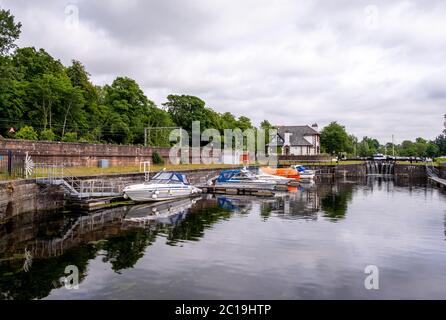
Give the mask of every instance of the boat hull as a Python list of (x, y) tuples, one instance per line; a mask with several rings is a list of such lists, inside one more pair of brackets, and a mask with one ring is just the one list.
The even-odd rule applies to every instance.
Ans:
[(200, 192), (198, 189), (192, 186), (176, 186), (170, 187), (166, 186), (160, 187), (152, 187), (140, 185), (141, 187), (135, 186), (132, 188), (124, 189), (124, 195), (136, 202), (151, 202), (164, 201), (169, 200), (178, 199), (191, 196)]
[(216, 181), (215, 186), (219, 186), (229, 188), (233, 188), (254, 189), (259, 189), (274, 190), (277, 185), (278, 184), (274, 182), (268, 183), (257, 183), (237, 182), (217, 182)]

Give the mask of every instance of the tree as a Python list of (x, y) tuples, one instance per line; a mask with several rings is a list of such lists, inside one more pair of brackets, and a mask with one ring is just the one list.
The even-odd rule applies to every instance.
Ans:
[(242, 117), (239, 117), (237, 123), (237, 127), (244, 131), (253, 127), (250, 119), (244, 116), (240, 116)]
[(0, 55), (6, 55), (12, 49), (17, 46), (13, 43), (19, 38), (21, 31), (21, 23), (19, 22), (16, 23), (14, 17), (9, 10), (0, 9)]
[(56, 137), (54, 133), (51, 129), (47, 129), (40, 132), (40, 140), (49, 141), (54, 141)]
[(199, 98), (194, 96), (184, 95), (169, 95), (167, 98), (167, 102), (163, 103), (171, 117), (174, 122), (188, 132), (192, 132), (192, 121), (198, 121), (202, 122), (205, 118), (205, 102)]
[(440, 156), (440, 151), (438, 146), (434, 141), (430, 141), (427, 145), (425, 155), (426, 153), (426, 156), (431, 158), (435, 157)]
[(140, 88), (136, 81), (127, 77), (118, 77), (113, 82), (111, 86), (105, 86), (104, 91), (105, 91), (104, 102), (109, 110), (107, 120), (107, 124), (110, 129), (108, 133), (103, 134), (108, 140), (123, 143), (138, 143), (142, 144), (144, 141), (144, 128), (152, 119), (151, 115), (156, 107), (154, 103), (148, 99)]
[(77, 133), (75, 132), (68, 132), (62, 137), (62, 141), (65, 142), (77, 142), (78, 138), (77, 137)]
[(437, 156), (442, 156), (446, 155), (446, 134), (441, 134), (436, 138), (434, 142), (437, 146), (439, 151)]
[(24, 126), (19, 130), (15, 136), (15, 138), (25, 140), (38, 140), (38, 136), (36, 132), (32, 126)]
[(351, 152), (351, 148), (349, 136), (346, 131), (344, 126), (341, 125), (336, 122), (332, 122), (327, 126), (322, 129), (321, 134), (321, 145), (323, 149), (326, 152), (333, 154), (338, 154), (345, 152)]

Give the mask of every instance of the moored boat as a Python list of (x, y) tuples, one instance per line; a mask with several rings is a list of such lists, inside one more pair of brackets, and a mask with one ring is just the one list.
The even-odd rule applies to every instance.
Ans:
[(298, 171), (295, 168), (291, 167), (283, 168), (279, 168), (264, 167), (260, 168), (259, 172), (261, 172), (264, 174), (279, 176), (295, 180), (300, 180), (300, 175)]
[(237, 169), (235, 170), (223, 170), (220, 174), (213, 182), (215, 186), (221, 186), (239, 188), (253, 188), (273, 190), (277, 184), (275, 181), (265, 179), (261, 179), (257, 176), (251, 172), (247, 170), (241, 170)]
[(310, 180), (314, 179), (315, 175), (315, 171), (313, 170), (309, 170), (303, 166), (301, 165), (296, 165), (295, 168), (299, 173), (300, 174), (300, 178), (306, 180)]
[(168, 172), (162, 171), (155, 175), (152, 180), (140, 184), (130, 185), (123, 189), (124, 197), (129, 198), (134, 201), (140, 202), (161, 201), (186, 197), (202, 192), (201, 190), (191, 185), (184, 174), (176, 172)]

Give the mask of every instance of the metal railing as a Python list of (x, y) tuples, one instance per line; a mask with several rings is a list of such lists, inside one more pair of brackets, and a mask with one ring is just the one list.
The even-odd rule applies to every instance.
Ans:
[(102, 197), (109, 196), (116, 196), (122, 194), (122, 191), (125, 186), (124, 182), (120, 181), (114, 181), (103, 179), (83, 179), (74, 175), (64, 164), (36, 164), (35, 169), (35, 177), (37, 183), (45, 184), (60, 185), (65, 189), (66, 193), (73, 197), (80, 198)]

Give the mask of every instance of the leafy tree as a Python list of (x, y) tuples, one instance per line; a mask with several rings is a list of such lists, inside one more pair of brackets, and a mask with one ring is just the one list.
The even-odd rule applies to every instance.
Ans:
[(321, 145), (323, 149), (326, 152), (333, 154), (338, 154), (345, 152), (351, 152), (351, 147), (349, 136), (346, 131), (344, 126), (341, 125), (336, 122), (332, 122), (327, 126), (322, 129), (321, 134)]
[(5, 10), (0, 8), (0, 55), (4, 55), (8, 53), (12, 49), (17, 46), (13, 43), (19, 38), (21, 31), (21, 23), (19, 22), (16, 23), (14, 17), (9, 10)]
[(76, 132), (68, 132), (62, 137), (62, 141), (65, 142), (76, 142), (78, 141), (77, 134)]
[(38, 136), (36, 132), (32, 126), (24, 126), (19, 130), (15, 136), (15, 138), (19, 139), (28, 140), (38, 140)]
[(40, 132), (40, 140), (49, 141), (54, 141), (56, 139), (56, 135), (54, 133), (51, 129), (47, 129)]
[(439, 151), (438, 152), (437, 156), (441, 156), (446, 155), (446, 134), (441, 134), (436, 138), (434, 142), (437, 146)]
[(184, 95), (169, 95), (167, 98), (167, 102), (163, 103), (163, 104), (167, 109), (172, 119), (177, 125), (181, 127), (188, 132), (192, 132), (192, 121), (201, 121), (205, 119), (205, 102), (199, 98), (194, 96)]
[(240, 116), (242, 117), (239, 117), (237, 123), (237, 127), (241, 129), (242, 131), (246, 131), (245, 130), (253, 127), (250, 119), (244, 116)]

